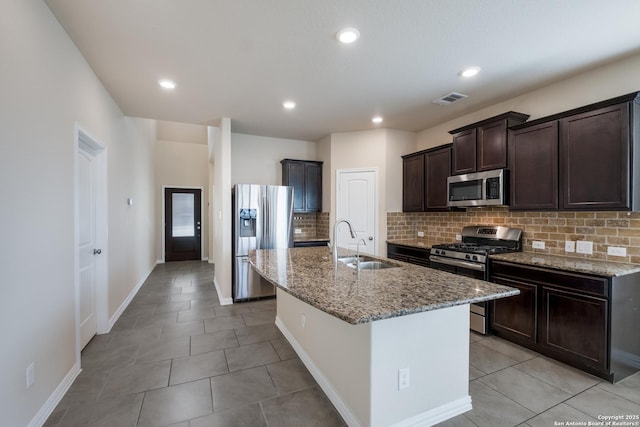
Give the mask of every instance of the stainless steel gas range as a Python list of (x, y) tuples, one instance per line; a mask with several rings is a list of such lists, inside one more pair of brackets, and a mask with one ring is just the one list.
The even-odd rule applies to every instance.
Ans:
[[(489, 274), (489, 255), (508, 252), (522, 251), (522, 230), (520, 229), (489, 225), (465, 226), (461, 232), (462, 242), (433, 245), (430, 252), (429, 263), (432, 268), (483, 280), (488, 280)], [(487, 303), (475, 303), (470, 306), (471, 314), (470, 329), (486, 335), (488, 328), (488, 312)]]

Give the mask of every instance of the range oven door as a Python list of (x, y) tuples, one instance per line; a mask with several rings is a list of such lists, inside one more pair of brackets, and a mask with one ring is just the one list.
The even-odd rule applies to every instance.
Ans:
[(430, 267), (438, 270), (450, 272), (456, 274), (481, 280), (486, 280), (486, 266), (482, 263), (476, 263), (455, 259), (448, 258), (435, 255), (431, 255), (429, 259), (429, 265)]
[[(484, 264), (474, 263), (461, 260), (447, 258), (434, 255), (431, 255), (429, 259), (431, 268), (481, 280), (487, 280), (486, 273), (486, 268)], [(487, 334), (488, 326), (488, 307), (486, 302), (474, 303), (470, 304), (470, 329), (481, 334)]]

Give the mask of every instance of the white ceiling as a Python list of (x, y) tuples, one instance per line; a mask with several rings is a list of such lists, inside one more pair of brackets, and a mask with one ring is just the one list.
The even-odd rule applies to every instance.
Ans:
[[(126, 115), (195, 124), (215, 124), (220, 117), (231, 117), (234, 132), (313, 141), (333, 132), (369, 129), (377, 126), (418, 131), (585, 70), (640, 51), (640, 1), (632, 0), (45, 0), (112, 96)], [(347, 25), (358, 28), (362, 37), (353, 45), (340, 45), (335, 38), (336, 32)], [(430, 102), (454, 90), (470, 96), (450, 106), (438, 106)], [(479, 76), (465, 81), (457, 73), (468, 64), (483, 68)], [(159, 78), (172, 78), (178, 85), (173, 93), (158, 88)], [(285, 111), (280, 104), (286, 99), (294, 99), (299, 106), (293, 111)], [(373, 125), (370, 118), (378, 113), (384, 117), (382, 125)]]

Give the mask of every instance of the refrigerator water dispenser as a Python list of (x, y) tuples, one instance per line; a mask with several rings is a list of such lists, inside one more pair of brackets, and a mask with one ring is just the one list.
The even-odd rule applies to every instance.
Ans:
[(239, 218), (240, 216), (239, 227), (239, 237), (256, 237), (256, 225), (257, 209), (240, 209)]

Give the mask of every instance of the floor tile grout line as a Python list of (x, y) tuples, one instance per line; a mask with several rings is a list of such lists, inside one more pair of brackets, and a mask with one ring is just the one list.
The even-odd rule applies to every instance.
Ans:
[[(530, 359), (522, 362), (512, 366), (516, 369), (521, 372), (533, 377), (549, 385), (559, 389), (564, 392), (569, 393), (567, 394), (572, 394), (572, 392), (567, 391), (556, 386), (555, 386), (547, 381), (534, 375), (529, 374), (520, 368), (517, 367), (521, 365), (534, 359)], [(601, 383), (602, 382), (599, 378), (596, 384), (592, 385), (581, 391), (578, 394), (592, 387)], [(539, 358), (543, 360), (547, 360), (547, 358), (542, 355), (540, 355), (535, 358)], [(563, 368), (573, 368), (569, 365), (561, 364)], [(582, 372), (580, 373), (587, 374)]]
[(597, 384), (591, 386), (586, 389), (575, 394), (564, 400), (541, 412), (537, 413), (532, 417), (522, 422), (527, 422), (538, 416), (543, 414), (562, 404), (565, 404), (573, 409), (574, 409), (588, 417), (593, 418), (592, 416), (567, 403), (570, 400), (597, 386)]

